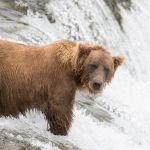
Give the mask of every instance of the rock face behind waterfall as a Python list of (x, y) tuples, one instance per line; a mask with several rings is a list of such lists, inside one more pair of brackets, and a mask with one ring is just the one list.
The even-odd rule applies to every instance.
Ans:
[(121, 15), (120, 9), (118, 5), (118, 4), (122, 5), (125, 9), (130, 10), (132, 4), (131, 0), (104, 0), (112, 12), (119, 25), (121, 28), (122, 30), (123, 28), (122, 23), (122, 19), (123, 19)]

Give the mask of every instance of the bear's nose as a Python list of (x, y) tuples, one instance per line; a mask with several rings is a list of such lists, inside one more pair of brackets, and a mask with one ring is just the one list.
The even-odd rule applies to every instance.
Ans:
[(99, 90), (101, 88), (102, 84), (102, 82), (98, 81), (93, 81), (93, 89), (95, 90)]

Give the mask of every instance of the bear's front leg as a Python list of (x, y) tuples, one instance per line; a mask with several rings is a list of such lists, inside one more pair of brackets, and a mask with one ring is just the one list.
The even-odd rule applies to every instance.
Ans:
[(67, 135), (72, 122), (73, 112), (72, 113), (73, 109), (72, 111), (73, 107), (73, 104), (69, 105), (64, 105), (66, 104), (56, 101), (51, 101), (49, 104), (48, 109), (45, 113), (46, 118), (50, 127), (50, 130), (53, 134), (58, 135)]

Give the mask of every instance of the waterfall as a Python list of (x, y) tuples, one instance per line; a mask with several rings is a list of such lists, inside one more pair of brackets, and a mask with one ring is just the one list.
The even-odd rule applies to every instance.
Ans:
[[(33, 145), (39, 146), (42, 149), (46, 150), (51, 148), (56, 149), (61, 149), (106, 150), (150, 150), (150, 99), (150, 83), (149, 79), (150, 75), (150, 18), (150, 1), (145, 0), (139, 1), (139, 0), (126, 1), (116, 0), (115, 6), (120, 19), (121, 20), (117, 20), (116, 15), (108, 4), (108, 0), (43, 0), (41, 3), (39, 0), (35, 1), (31, 0), (27, 1), (21, 0), (17, 0), (12, 2), (1, 0), (0, 5), (0, 38), (18, 41), (29, 44), (44, 45), (59, 39), (68, 39), (92, 41), (102, 44), (104, 44), (113, 55), (123, 54), (126, 58), (125, 64), (118, 69), (112, 82), (109, 86), (107, 86), (102, 95), (98, 96), (93, 100), (81, 93), (77, 93), (76, 100), (76, 104), (74, 110), (74, 120), (68, 136), (64, 137), (54, 136), (46, 130), (47, 123), (41, 113), (34, 111), (31, 113), (27, 113), (27, 117), (22, 116), (18, 119), (4, 118), (0, 118), (0, 131), (2, 129), (11, 131), (11, 134), (19, 134), (18, 139), (28, 141)], [(24, 139), (24, 134), (29, 135)]]

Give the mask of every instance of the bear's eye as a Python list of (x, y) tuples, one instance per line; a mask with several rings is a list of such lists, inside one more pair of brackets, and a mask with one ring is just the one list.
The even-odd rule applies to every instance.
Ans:
[(98, 65), (96, 64), (90, 64), (90, 68), (93, 70), (97, 69), (98, 67)]

